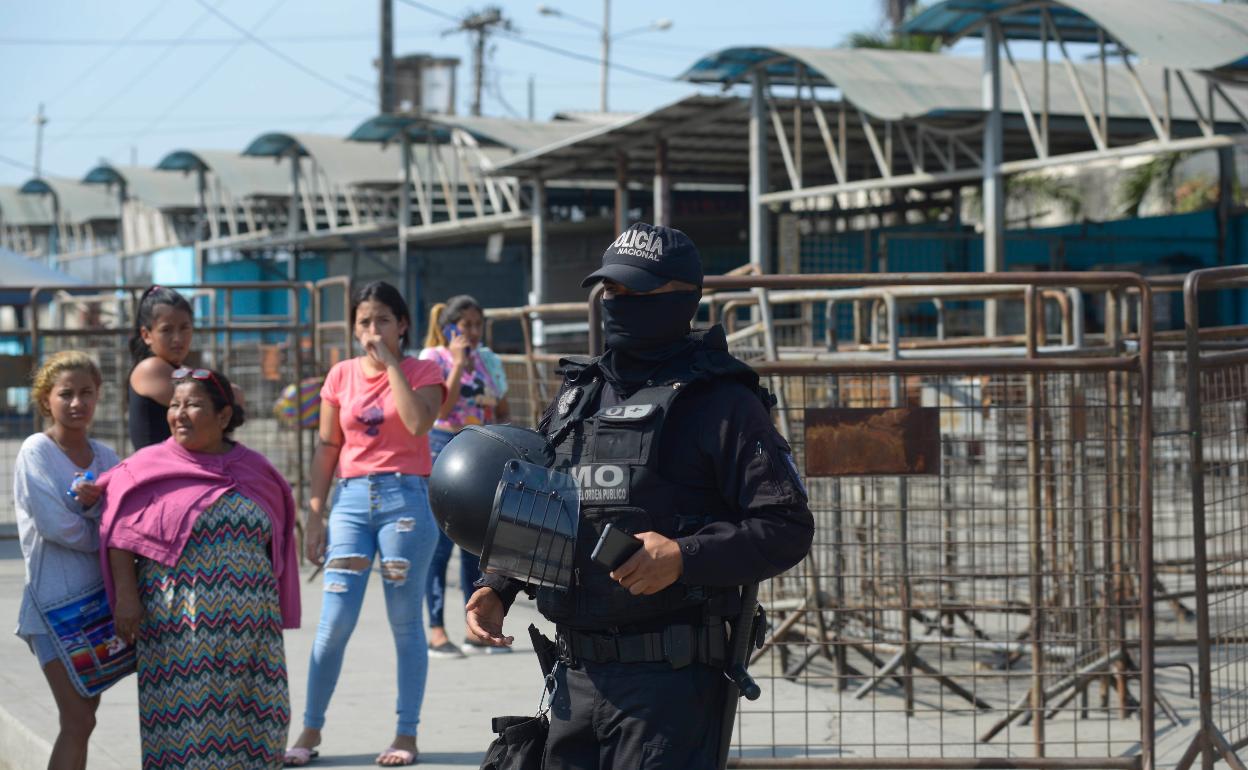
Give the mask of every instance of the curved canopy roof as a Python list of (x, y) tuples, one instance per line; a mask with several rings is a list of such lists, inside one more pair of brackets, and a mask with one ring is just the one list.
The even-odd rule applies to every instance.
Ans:
[(247, 157), (233, 151), (217, 150), (177, 150), (167, 154), (156, 166), (158, 170), (188, 172), (202, 170), (211, 171), (231, 194), (237, 197), (259, 196), (268, 197), (287, 196), (290, 190), (290, 173), (287, 167), (270, 158), (259, 158)]
[[(772, 84), (796, 84), (799, 73), (815, 85), (838, 87), (846, 100), (873, 117), (888, 120), (981, 113), (981, 61), (975, 58), (929, 53), (864, 49), (830, 49), (787, 47), (727, 48), (698, 60), (681, 78), (697, 83), (732, 83), (741, 80), (755, 67), (764, 67)], [(1129, 73), (1119, 66), (1108, 67), (1110, 115), (1121, 118), (1147, 118), (1147, 114), (1135, 94)], [(1032, 60), (1020, 60), (1016, 63), (1036, 110), (1042, 86), (1043, 63)], [(1082, 115), (1077, 95), (1071, 88), (1053, 88), (1049, 99), (1052, 114)], [(1076, 66), (1087, 89), (1099, 82), (1099, 64), (1091, 63)], [(1145, 85), (1161, 84), (1160, 67), (1141, 64), (1135, 67)], [(1002, 88), (1003, 108), (1008, 112), (1021, 112), (1022, 107), (1012, 87)], [(1176, 99), (1173, 104), (1174, 118), (1181, 120), (1195, 119), (1195, 112), (1186, 100)], [(1237, 92), (1229, 95), (1242, 105), (1248, 104)], [(1152, 102), (1161, 105), (1160, 92)]]
[(944, 0), (922, 11), (901, 28), (907, 33), (934, 35), (950, 40), (981, 33), (986, 19), (996, 17), (1008, 38), (1041, 39), (1042, 9), (1047, 8), (1062, 37), (1069, 42), (1097, 42), (1100, 29), (1151, 64), (1175, 68), (1209, 70), (1225, 68), (1248, 68), (1248, 7), (1228, 3), (1191, 2), (1184, 0), (1052, 0), (1042, 3), (1031, 0)]
[(197, 208), (198, 202), (194, 180), (186, 176), (168, 173), (146, 167), (128, 166), (113, 166), (109, 164), (101, 164), (88, 172), (82, 181), (86, 184), (109, 185), (125, 185), (126, 195), (158, 209)]
[(49, 226), (53, 221), (53, 212), (50, 204), (44, 196), (22, 194), (19, 188), (14, 186), (0, 186), (0, 226), (28, 227), (33, 226)]
[(40, 177), (29, 180), (22, 185), (19, 192), (29, 195), (53, 195), (58, 203), (61, 220), (72, 223), (81, 223), (103, 220), (116, 220), (120, 219), (118, 202), (114, 196), (97, 186), (85, 184), (71, 179), (55, 177)]
[(333, 182), (357, 185), (373, 185), (400, 184), (402, 177), (401, 151), (395, 146), (372, 146), (335, 136), (297, 133), (266, 133), (253, 140), (242, 153), (248, 157), (280, 157), (294, 150), (300, 157), (311, 157)]
[(443, 143), (450, 141), (450, 131), (457, 128), (467, 132), (483, 145), (503, 147), (517, 152), (527, 152), (559, 141), (593, 128), (595, 124), (577, 120), (561, 120), (542, 122), (478, 116), (428, 116), (420, 117), (381, 114), (368, 119), (353, 131), (348, 138), (358, 142), (391, 142), (397, 140), (401, 131), (406, 130), (411, 140), (420, 143), (432, 141)]

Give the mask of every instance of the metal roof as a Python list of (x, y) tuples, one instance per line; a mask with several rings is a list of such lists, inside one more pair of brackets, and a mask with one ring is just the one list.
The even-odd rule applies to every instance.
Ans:
[[(47, 264), (30, 258), (6, 248), (0, 247), (0, 304), (11, 305), (28, 305), (31, 298), (30, 286), (61, 286), (84, 285), (86, 282), (55, 269)], [(46, 302), (51, 298), (46, 292), (41, 298), (41, 302)]]
[(72, 179), (53, 177), (42, 177), (29, 180), (22, 185), (20, 193), (30, 195), (54, 195), (59, 206), (60, 216), (63, 221), (71, 223), (82, 223), (101, 220), (118, 220), (120, 216), (118, 200), (98, 186), (85, 184)]
[(191, 209), (199, 207), (195, 180), (187, 176), (170, 173), (146, 167), (128, 166), (113, 166), (109, 164), (102, 164), (89, 171), (83, 179), (83, 183), (110, 186), (124, 184), (127, 196), (159, 209)]
[(1184, 69), (1248, 68), (1248, 6), (1177, 0), (1050, 0), (1042, 4), (1031, 0), (944, 0), (922, 11), (902, 27), (904, 32), (939, 36), (950, 40), (981, 33), (986, 18), (997, 16), (1006, 35), (1010, 38), (1040, 40), (1042, 8), (1047, 8), (1062, 37), (1069, 42), (1097, 42), (1100, 29), (1148, 62), (1156, 65)]
[[(732, 83), (743, 79), (754, 67), (764, 66), (772, 84), (796, 84), (799, 73), (816, 85), (836, 86), (848, 101), (874, 118), (890, 120), (982, 112), (981, 61), (975, 58), (930, 53), (863, 49), (827, 49), (788, 47), (745, 47), (724, 49), (699, 60), (681, 78), (700, 83)], [(1121, 118), (1147, 118), (1147, 114), (1134, 92), (1129, 73), (1121, 65), (1108, 67), (1110, 114)], [(1042, 61), (1018, 60), (1017, 65), (1035, 110), (1039, 109), (1039, 95), (1044, 74)], [(1082, 115), (1077, 95), (1071, 87), (1050, 88), (1050, 110), (1052, 114)], [(1141, 63), (1135, 67), (1146, 87), (1161, 87), (1162, 68)], [(1075, 66), (1087, 90), (1099, 84), (1099, 64), (1089, 63)], [(1174, 118), (1184, 121), (1197, 117), (1191, 105), (1181, 98), (1173, 101)], [(1006, 112), (1021, 112), (1021, 105), (1012, 87), (1002, 88), (1003, 107)], [(1051, 80), (1058, 85), (1067, 83), (1060, 67), (1051, 64)], [(1248, 98), (1233, 92), (1228, 96), (1248, 107)], [(1153, 104), (1160, 108), (1162, 94), (1156, 93)]]
[(353, 142), (338, 136), (296, 133), (275, 133), (260, 135), (245, 148), (242, 154), (253, 157), (280, 157), (294, 150), (301, 156), (310, 157), (330, 179), (337, 183), (356, 185), (398, 185), (402, 179), (401, 153), (397, 146), (374, 146), (358, 142)]
[[(499, 164), (493, 172), (499, 175), (531, 176), (540, 174), (552, 179), (568, 173), (574, 179), (615, 178), (617, 151), (627, 154), (631, 175), (653, 174), (653, 146), (656, 135), (669, 136), (669, 170), (675, 177), (740, 182), (740, 170), (747, 161), (743, 142), (747, 101), (734, 97), (692, 95), (676, 102), (653, 109), (614, 123), (598, 126), (548, 146), (519, 155)], [(725, 154), (741, 156), (727, 161), (728, 169), (719, 157)]]
[[(492, 173), (502, 176), (542, 176), (549, 180), (615, 180), (618, 154), (623, 153), (630, 179), (647, 179), (654, 173), (655, 139), (660, 136), (668, 141), (668, 168), (673, 180), (684, 182), (744, 184), (748, 177), (748, 100), (739, 97), (693, 95), (612, 125), (600, 127), (556, 144), (514, 157), (496, 167)], [(1133, 144), (1156, 138), (1139, 102), (1134, 102), (1125, 87), (1111, 94), (1110, 146)], [(1058, 114), (1050, 115), (1050, 151), (1055, 156), (1093, 150), (1094, 145), (1081, 114)], [(804, 187), (835, 182), (816, 120), (803, 120)], [(959, 134), (977, 130), (983, 118), (981, 110), (969, 108), (964, 99), (958, 110), (931, 113), (922, 123), (934, 130)], [(1034, 149), (1022, 114), (1008, 110), (1004, 117), (1004, 159), (1021, 160), (1034, 158)], [(870, 158), (872, 153), (862, 124), (854, 117), (847, 121), (847, 157), (854, 159)], [(1195, 121), (1185, 118), (1176, 99), (1173, 131), (1176, 138), (1198, 136), (1201, 130)], [(786, 173), (775, 132), (769, 131), (769, 157), (772, 179), (783, 179)], [(775, 103), (791, 139), (793, 98), (775, 98)], [(895, 175), (914, 171), (904, 153), (894, 153)], [(830, 119), (841, 106), (834, 102), (820, 102)], [(1218, 124), (1228, 130), (1243, 130), (1238, 124)], [(926, 53), (929, 59), (948, 58)]]
[(156, 166), (157, 170), (190, 172), (202, 169), (212, 172), (235, 198), (254, 196), (263, 197), (277, 197), (290, 195), (290, 172), (287, 166), (272, 158), (257, 158), (245, 156), (237, 152), (221, 150), (177, 150), (167, 154)]
[(17, 227), (30, 226), (49, 226), (53, 221), (53, 212), (50, 203), (42, 196), (23, 194), (17, 186), (0, 186), (0, 225)]
[(419, 143), (429, 142), (444, 143), (450, 141), (450, 131), (457, 128), (467, 132), (483, 145), (499, 146), (516, 152), (525, 152), (549, 145), (592, 128), (596, 124), (578, 120), (561, 120), (542, 122), (489, 117), (436, 115), (420, 117), (382, 114), (368, 119), (353, 131), (348, 138), (360, 142), (391, 142), (397, 140), (401, 131), (406, 130), (412, 141)]

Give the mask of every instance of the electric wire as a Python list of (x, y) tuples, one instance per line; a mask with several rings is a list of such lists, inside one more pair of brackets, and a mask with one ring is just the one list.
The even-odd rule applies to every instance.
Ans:
[(242, 27), (213, 7), (205, 0), (194, 0), (213, 15), (236, 31), (242, 34), (254, 43), (278, 58), (307, 75), (332, 88), (357, 99), (372, 104), (373, 97), (362, 95), (331, 79), (277, 49), (248, 30)]

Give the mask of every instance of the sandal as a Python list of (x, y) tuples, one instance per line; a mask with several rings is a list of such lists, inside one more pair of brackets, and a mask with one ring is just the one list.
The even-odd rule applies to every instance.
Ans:
[[(401, 749), (391, 746), (384, 751), (378, 756), (376, 761), (378, 765), (385, 766), (401, 766), (416, 765), (419, 752)], [(383, 759), (398, 759), (403, 760), (396, 764), (383, 764)]]
[(287, 767), (296, 767), (305, 766), (309, 764), (319, 756), (319, 752), (315, 748), (311, 749), (302, 747), (293, 747), (286, 750), (283, 759), (283, 765)]

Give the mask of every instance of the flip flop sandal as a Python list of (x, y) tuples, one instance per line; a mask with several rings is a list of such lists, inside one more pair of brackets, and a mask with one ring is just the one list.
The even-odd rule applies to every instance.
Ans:
[(315, 749), (311, 749), (300, 747), (293, 747), (286, 750), (283, 759), (283, 765), (286, 767), (299, 767), (308, 765), (319, 756), (319, 752)]
[[(380, 754), (377, 759), (377, 764), (384, 766), (404, 766), (415, 765), (417, 762), (418, 752), (410, 751), (396, 748), (391, 746)], [(391, 764), (383, 765), (382, 759), (402, 759), (397, 765)]]

